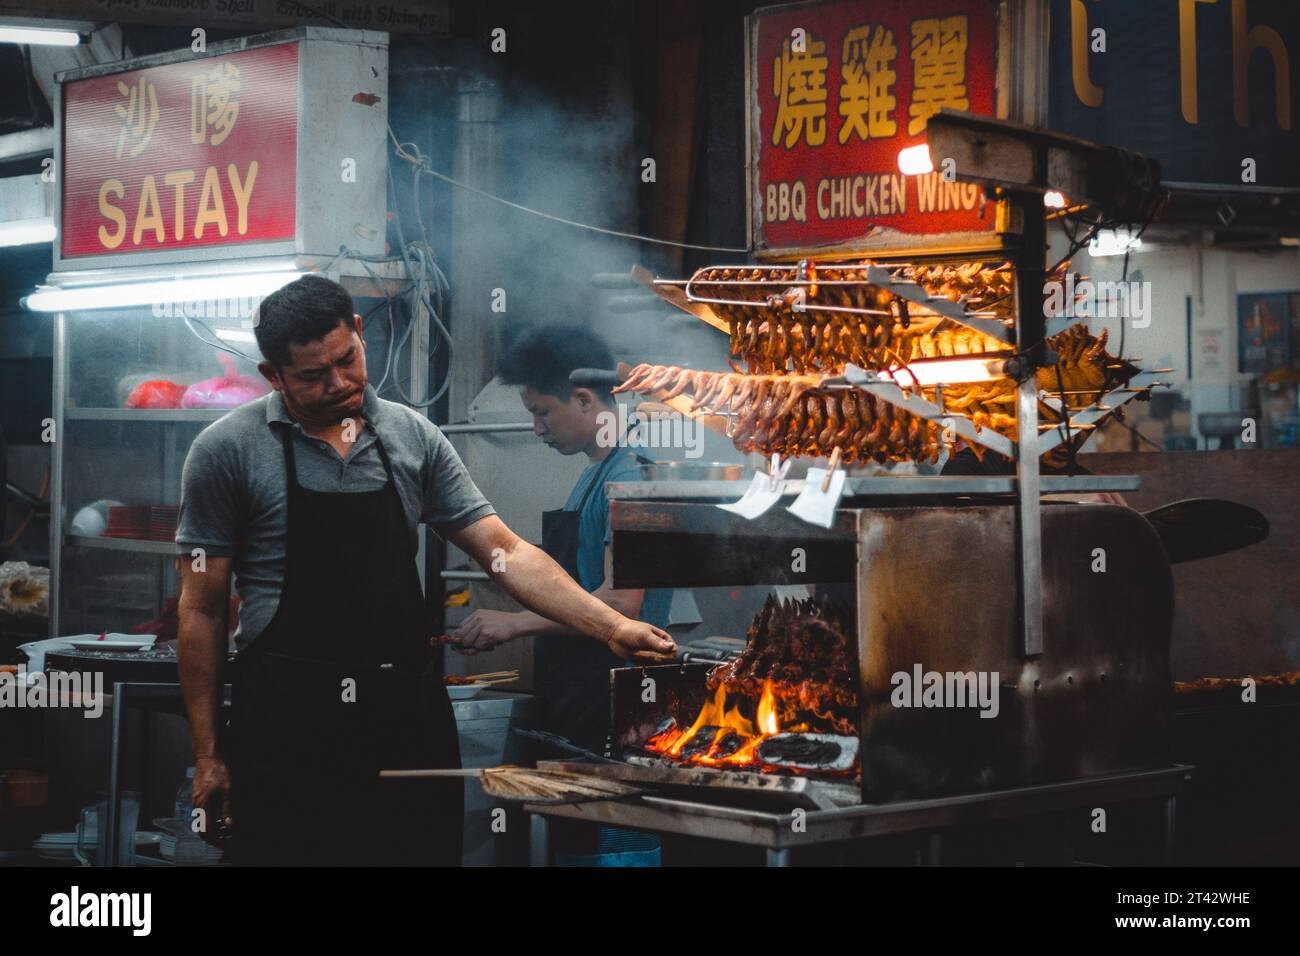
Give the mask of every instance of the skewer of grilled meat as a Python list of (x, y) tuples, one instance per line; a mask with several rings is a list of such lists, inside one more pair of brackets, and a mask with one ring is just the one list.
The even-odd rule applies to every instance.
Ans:
[[(741, 451), (768, 454), (825, 456), (838, 446), (847, 462), (936, 458), (939, 448), (937, 424), (902, 411), (859, 390), (826, 391), (821, 388), (826, 374), (772, 372), (749, 374), (693, 370), (645, 363), (634, 368), (615, 392), (637, 391), (662, 401), (689, 393), (692, 409), (730, 409), (735, 415), (731, 436)], [(1037, 386), (1052, 395), (1064, 388), (1066, 404), (1074, 411), (1090, 405), (1099, 395), (1132, 377), (1138, 369), (1106, 353), (1107, 335), (1093, 336), (1079, 323), (1050, 338), (1048, 343), (1058, 356), (1058, 365), (1037, 370)], [(943, 387), (943, 412), (965, 415), (978, 426), (1015, 438), (1016, 383), (1006, 378), (985, 382), (953, 384)], [(950, 327), (911, 339), (912, 351), (889, 358), (882, 367), (899, 367), (899, 361), (969, 354), (997, 354), (986, 336), (944, 320)], [(809, 349), (816, 351), (845, 329), (840, 319), (807, 319)], [(1060, 412), (1040, 402), (1040, 417), (1046, 424), (1060, 420)], [(921, 390), (927, 400), (938, 403), (939, 396), (934, 387)], [(853, 341), (851, 330), (840, 342)]]

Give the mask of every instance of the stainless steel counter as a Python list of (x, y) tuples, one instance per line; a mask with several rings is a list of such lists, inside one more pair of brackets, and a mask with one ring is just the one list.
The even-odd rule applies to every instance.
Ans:
[[(1167, 859), (1175, 846), (1179, 798), (1192, 777), (1193, 767), (1175, 764), (1156, 769), (1075, 779), (1066, 782), (938, 798), (832, 809), (765, 812), (708, 802), (707, 792), (693, 800), (647, 795), (626, 799), (555, 805), (527, 805), (523, 808), (531, 815), (531, 859), (534, 866), (550, 865), (549, 821), (559, 818), (665, 834), (675, 834), (750, 846), (765, 851), (767, 866), (789, 866), (792, 852), (819, 844), (857, 842), (891, 834), (927, 834), (925, 860), (934, 865), (942, 862), (941, 830), (1127, 801), (1164, 800), (1164, 847)], [(861, 863), (871, 863), (870, 847), (863, 844)]]

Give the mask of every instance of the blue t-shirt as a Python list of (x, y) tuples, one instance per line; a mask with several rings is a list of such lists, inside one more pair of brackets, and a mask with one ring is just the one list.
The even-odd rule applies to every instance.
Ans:
[[(603, 486), (590, 494), (579, 518), (579, 535), (577, 561), (580, 585), (589, 592), (595, 592), (604, 581), (606, 548), (610, 539), (609, 526), (609, 502)], [(638, 481), (642, 480), (636, 448), (620, 447), (611, 452), (615, 460), (598, 462), (590, 465), (583, 471), (564, 506), (565, 510), (575, 511), (603, 465), (604, 483)], [(661, 628), (667, 627), (673, 593), (672, 589), (654, 588), (645, 590), (639, 619)]]

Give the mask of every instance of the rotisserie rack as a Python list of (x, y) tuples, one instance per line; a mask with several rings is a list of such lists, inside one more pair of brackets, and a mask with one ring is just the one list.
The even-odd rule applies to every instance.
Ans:
[[(732, 373), (645, 364), (630, 368), (617, 391), (637, 392), (691, 414), (720, 416), (739, 450), (766, 455), (828, 457), (838, 448), (843, 462), (935, 461), (943, 445), (961, 437), (973, 446), (1011, 455), (1017, 432), (1017, 381), (1022, 367), (1014, 344), (1014, 271), (1010, 261), (976, 261), (957, 264), (814, 264), (805, 260), (797, 265), (710, 267), (697, 271), (682, 289), (693, 313), (729, 335)], [(1094, 337), (1081, 322), (1046, 340), (1055, 361), (1035, 371), (1041, 451), (1084, 433), (1131, 398), (1149, 396), (1152, 375), (1107, 351), (1107, 333)], [(674, 282), (655, 281), (667, 299), (681, 305)], [(1069, 266), (1063, 263), (1048, 279), (1063, 282)]]

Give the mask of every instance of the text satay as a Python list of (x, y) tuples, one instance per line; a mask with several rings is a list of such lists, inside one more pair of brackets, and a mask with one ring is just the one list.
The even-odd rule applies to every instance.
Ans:
[[(152, 173), (143, 177), (138, 190), (116, 178), (107, 179), (99, 187), (98, 210), (106, 221), (98, 227), (99, 242), (105, 250), (116, 249), (125, 242), (135, 246), (148, 245), (158, 246), (189, 239), (201, 239), (212, 230), (224, 238), (232, 233), (243, 236), (248, 231), (250, 207), (258, 172), (258, 161), (252, 160), (242, 169), (235, 163), (228, 163), (223, 170), (215, 165), (208, 166), (200, 176), (191, 168), (164, 173), (160, 182)], [(169, 207), (169, 215), (164, 214), (164, 205)]]

